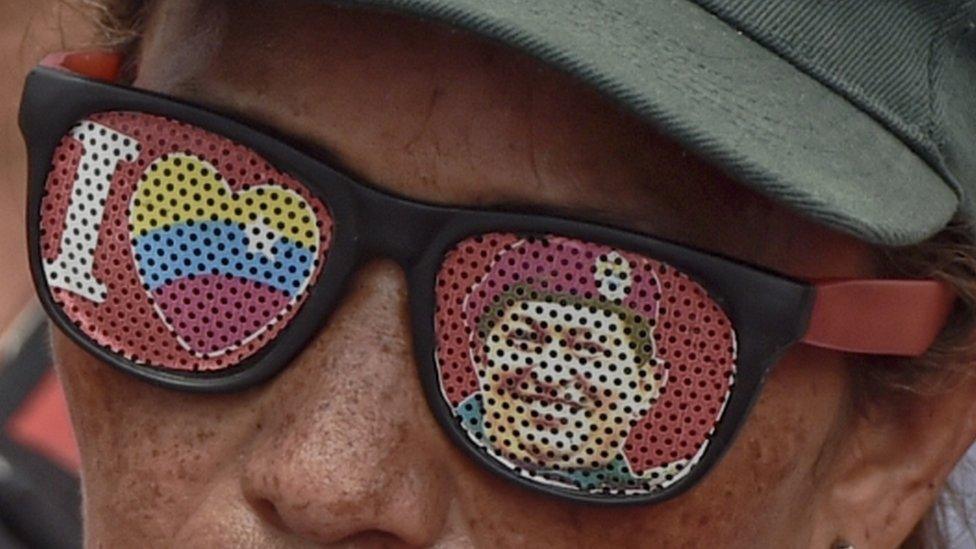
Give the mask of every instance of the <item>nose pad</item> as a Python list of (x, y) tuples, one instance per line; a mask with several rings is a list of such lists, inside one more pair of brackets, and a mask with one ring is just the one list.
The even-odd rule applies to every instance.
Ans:
[(261, 399), (261, 432), (246, 459), (242, 483), (244, 495), (256, 514), (275, 527), (322, 544), (368, 537), (383, 544), (425, 546), (435, 541), (444, 523), (451, 493), (446, 461), (452, 453), (425, 400), (412, 352), (406, 282), (398, 266), (390, 262), (374, 262), (363, 268), (326, 327), (310, 345), (271, 385)]

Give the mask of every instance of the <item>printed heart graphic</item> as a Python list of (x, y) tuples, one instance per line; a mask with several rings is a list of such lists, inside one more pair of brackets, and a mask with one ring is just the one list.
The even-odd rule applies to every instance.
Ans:
[(298, 193), (271, 182), (234, 193), (214, 166), (197, 157), (183, 154), (163, 156), (149, 166), (132, 196), (129, 218), (133, 250), (140, 280), (159, 316), (184, 348), (200, 357), (211, 358), (231, 352), (262, 334), (279, 321), (304, 292), (314, 272), (320, 246), (320, 233), (314, 210)]

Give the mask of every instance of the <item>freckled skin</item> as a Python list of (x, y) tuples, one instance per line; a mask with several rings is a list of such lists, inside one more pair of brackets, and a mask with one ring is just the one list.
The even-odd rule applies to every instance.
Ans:
[[(412, 359), (404, 275), (393, 262), (377, 261), (363, 269), (319, 336), (284, 372), (266, 385), (232, 395), (185, 395), (148, 386), (99, 363), (59, 335), (54, 341), (82, 453), (87, 544), (92, 547), (338, 546), (343, 547), (826, 547), (839, 528), (815, 510), (827, 497), (836, 442), (850, 435), (849, 375), (843, 355), (796, 345), (778, 363), (739, 438), (716, 468), (694, 490), (655, 506), (601, 507), (571, 504), (529, 492), (485, 472), (452, 445), (429, 412)], [(437, 202), (475, 205), (516, 204), (555, 207), (733, 256), (793, 275), (814, 278), (870, 275), (871, 251), (858, 241), (820, 227), (736, 184), (581, 85), (522, 56), (459, 33), (392, 16), (295, 3), (237, 3), (161, 1), (151, 18), (136, 85), (236, 112), (329, 150), (336, 164), (364, 180), (403, 195)]]

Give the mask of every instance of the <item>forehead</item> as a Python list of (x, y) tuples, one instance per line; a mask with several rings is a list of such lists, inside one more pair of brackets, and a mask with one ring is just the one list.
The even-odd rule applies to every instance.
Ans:
[(257, 121), (298, 140), (322, 148), (335, 164), (371, 184), (417, 199), (454, 204), (531, 207), (612, 223), (735, 257), (801, 277), (851, 276), (871, 270), (866, 246), (849, 237), (827, 230), (744, 188), (587, 87), (520, 54), (467, 34), (394, 14), (329, 7), (315, 2), (238, 2), (175, 0), (161, 2), (151, 17), (136, 85), (198, 101)]

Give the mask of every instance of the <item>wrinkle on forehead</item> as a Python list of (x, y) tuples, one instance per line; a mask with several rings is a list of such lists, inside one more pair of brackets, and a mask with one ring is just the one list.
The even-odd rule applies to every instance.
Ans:
[[(198, 85), (195, 80), (214, 66), (223, 45), (228, 16), (226, 2), (219, 0), (204, 2), (193, 0), (179, 0), (170, 2), (161, 2), (154, 14), (142, 48), (150, 50), (164, 48), (170, 61), (159, 70), (147, 71), (148, 78), (142, 77), (140, 85), (152, 89), (163, 86), (179, 86), (187, 90), (195, 89)], [(166, 29), (166, 33), (152, 32), (154, 29)], [(179, 40), (172, 40), (173, 35), (179, 35)]]
[[(742, 259), (799, 277), (848, 276), (871, 269), (862, 257), (867, 246), (825, 228), (741, 186), (582, 84), (525, 56), (461, 32), (395, 15), (329, 7), (307, 2), (282, 3), (245, 2), (228, 11), (222, 1), (209, 4), (183, 0), (154, 18), (155, 27), (168, 26), (146, 43), (138, 85), (180, 96), (249, 118), (327, 149), (342, 169), (367, 182), (405, 196), (433, 202), (482, 206), (518, 205), (573, 212), (579, 217), (622, 226)], [(207, 43), (199, 59), (181, 64), (171, 48), (193, 49), (194, 40)], [(214, 9), (206, 38), (199, 33), (202, 23), (185, 20)], [(820, 261), (827, 254), (838, 260)]]

